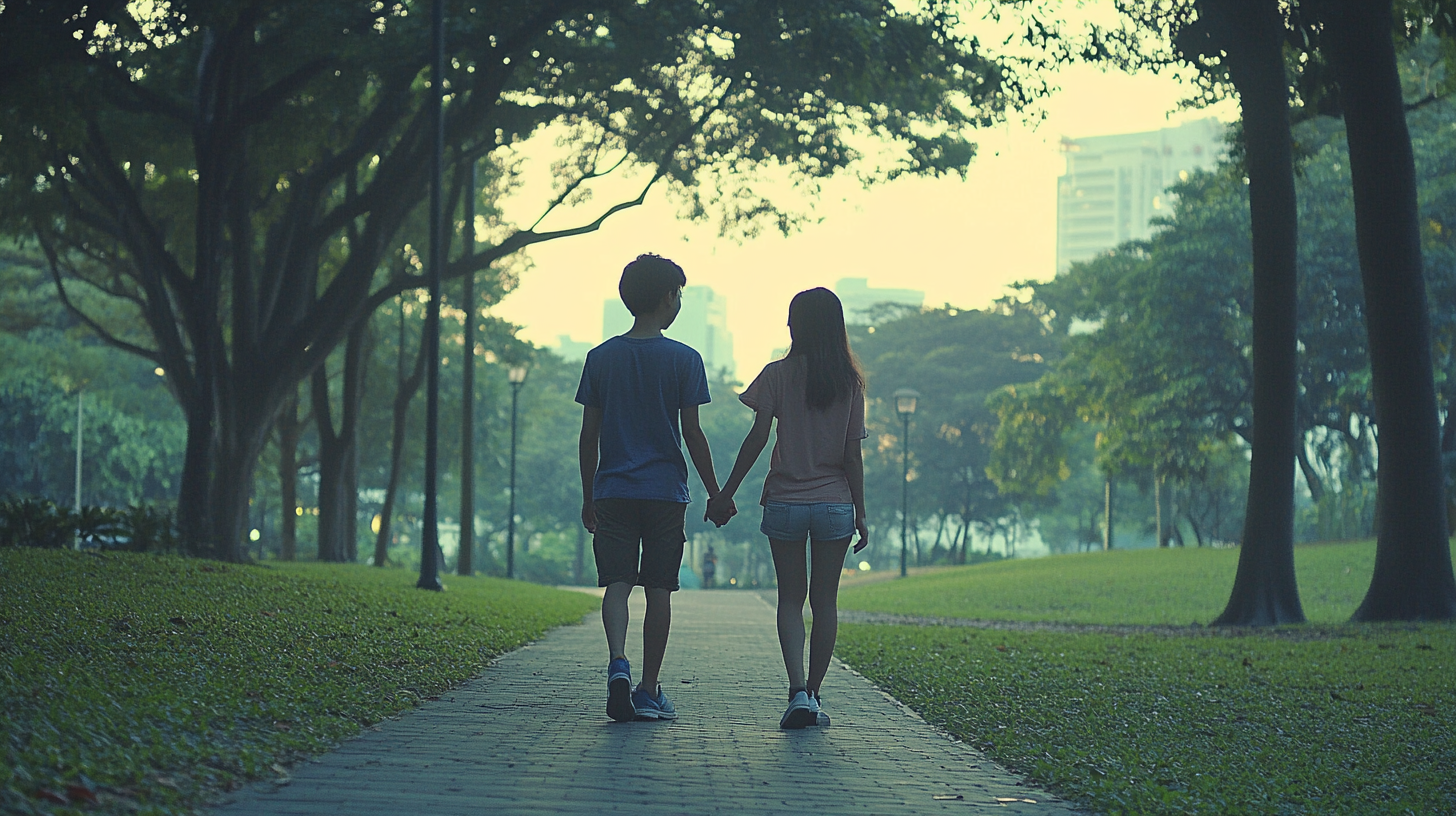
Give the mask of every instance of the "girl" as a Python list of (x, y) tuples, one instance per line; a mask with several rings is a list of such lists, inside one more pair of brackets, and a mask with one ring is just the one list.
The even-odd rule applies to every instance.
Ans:
[[(739, 399), (755, 411), (755, 421), (741, 447), (732, 473), (719, 494), (709, 502), (708, 517), (721, 526), (734, 514), (733, 495), (765, 447), (774, 418), (779, 426), (761, 501), (764, 509), (761, 530), (769, 539), (777, 576), (778, 594), (777, 627), (789, 681), (789, 705), (779, 725), (786, 730), (830, 723), (819, 694), (837, 638), (837, 585), (853, 533), (860, 532), (856, 553), (867, 544), (861, 441), (867, 436), (864, 418), (864, 378), (849, 347), (841, 303), (829, 289), (815, 288), (795, 295), (788, 310), (792, 345), (785, 359), (768, 364)], [(802, 612), (806, 594), (814, 614), (807, 680), (803, 664), (805, 632)], [(805, 536), (811, 541), (812, 571), (806, 569)]]

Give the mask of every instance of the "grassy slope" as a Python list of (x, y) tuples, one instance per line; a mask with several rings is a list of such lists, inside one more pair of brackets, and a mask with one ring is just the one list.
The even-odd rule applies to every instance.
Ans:
[(413, 590), (414, 576), (402, 571), (315, 564), (249, 568), (166, 557), (27, 550), (0, 550), (0, 705), (6, 714), (0, 750), (0, 812), (70, 812), (40, 790), (82, 806), (93, 793), (100, 802), (86, 811), (185, 811), (218, 788), (234, 787), (242, 779), (279, 772), (276, 763), (320, 750), (475, 674), (486, 661), (560, 624), (574, 622), (598, 603), (588, 596), (521, 583), (482, 578), (448, 578), (445, 594)]
[[(1099, 624), (1207, 624), (1222, 611), (1234, 579), (1238, 556), (1237, 549), (1176, 549), (1099, 552), (1000, 562), (945, 570), (922, 576), (845, 588), (840, 597), (840, 608), (927, 616), (1029, 621), (1039, 620)], [(1296, 546), (1296, 568), (1304, 611), (1311, 622), (1330, 623), (1346, 621), (1363, 598), (1374, 566), (1374, 544), (1370, 542)]]
[[(1185, 636), (993, 631), (948, 627), (842, 625), (837, 655), (930, 720), (1010, 766), (1099, 812), (1205, 814), (1456, 813), (1456, 638), (1456, 628), (1448, 624), (1362, 626), (1323, 624), (1234, 637), (1193, 629)], [(1120, 624), (1207, 622), (1220, 611), (1232, 581), (1238, 551), (1174, 550), (1090, 554), (977, 566), (844, 590), (842, 607), (930, 616)], [(1363, 596), (1373, 562), (1373, 544), (1301, 546), (1296, 555), (1304, 607), (1312, 621), (1345, 621)]]

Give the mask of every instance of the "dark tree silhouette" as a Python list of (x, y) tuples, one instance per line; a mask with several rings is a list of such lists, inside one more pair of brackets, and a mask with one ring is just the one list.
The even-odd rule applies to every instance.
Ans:
[(1423, 276), (1415, 168), (1396, 61), (1390, 0), (1329, 0), (1320, 4), (1326, 25), (1323, 43), (1334, 66), (1346, 123), (1356, 222), (1356, 238), (1364, 288), (1375, 414), (1379, 435), (1376, 563), (1369, 591), (1352, 618), (1358, 621), (1443, 619), (1456, 618), (1456, 585), (1447, 537), (1449, 531), (1441, 456), (1441, 436), (1433, 374), (1430, 315)]
[(1289, 88), (1283, 59), (1284, 23), (1277, 3), (1271, 0), (1254, 3), (1231, 0), (1199, 0), (1199, 22), (1186, 31), (1179, 47), (1207, 56), (1223, 53), (1229, 77), (1240, 98), (1251, 214), (1253, 285), (1252, 331), (1253, 335), (1252, 459), (1243, 539), (1235, 582), (1227, 607), (1214, 623), (1218, 625), (1272, 625), (1304, 621), (1293, 562), (1293, 524), (1297, 378), (1296, 301), (1297, 216), (1289, 112)]
[[(726, 223), (793, 225), (799, 217), (754, 192), (753, 170), (776, 165), (808, 185), (855, 167), (872, 180), (962, 171), (974, 155), (969, 130), (1039, 92), (954, 30), (955, 16), (943, 1), (912, 15), (873, 0), (703, 5), (693, 0), (635, 3), (452, 2), (446, 75), (429, 77), (426, 26), (403, 6), (315, 0), (251, 0), (237, 4), (98, 4), (119, 23), (99, 28), (92, 16), (27, 15), (49, 40), (76, 39), (60, 57), (3, 49), (0, 176), (43, 180), (0, 198), (0, 222), (43, 245), (63, 300), (101, 338), (161, 366), (189, 424), (178, 506), (179, 524), (192, 550), (235, 561), (248, 559), (242, 537), (254, 467), (283, 403), (376, 307), (423, 281), (411, 271), (393, 275), (385, 263), (404, 254), (405, 226), (424, 198), (431, 145), (426, 82), (449, 83), (446, 135), (452, 167), (520, 142), (550, 124), (563, 125), (571, 154), (554, 168), (557, 186), (540, 219), (447, 266), (446, 278), (485, 272), (497, 261), (536, 243), (595, 231), (616, 212), (639, 205), (653, 186), (673, 188), (696, 214), (721, 213)], [(543, 228), (618, 168), (637, 171), (635, 194), (599, 206), (571, 227)], [(899, 148), (896, 159), (865, 167), (850, 143), (870, 133)], [(90, 310), (78, 290), (121, 311)]]

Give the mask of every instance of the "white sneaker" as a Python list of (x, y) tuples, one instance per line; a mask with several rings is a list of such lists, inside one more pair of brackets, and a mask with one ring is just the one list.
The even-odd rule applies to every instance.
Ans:
[(817, 691), (809, 697), (816, 715), (816, 720), (815, 724), (822, 727), (826, 727), (830, 725), (830, 719), (828, 714), (822, 710), (822, 700)]
[(789, 705), (782, 717), (780, 723), (780, 729), (798, 729), (817, 724), (818, 712), (813, 700), (805, 690), (799, 690), (792, 695)]

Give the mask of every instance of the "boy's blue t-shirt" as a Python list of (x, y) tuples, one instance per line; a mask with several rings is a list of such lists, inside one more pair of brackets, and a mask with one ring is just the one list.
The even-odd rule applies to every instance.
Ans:
[(593, 499), (622, 498), (690, 502), (687, 466), (682, 449), (679, 409), (709, 403), (710, 396), (702, 357), (689, 346), (666, 337), (634, 338), (619, 336), (607, 340), (588, 353), (575, 402), (603, 410), (599, 447), (600, 458), (593, 485)]

